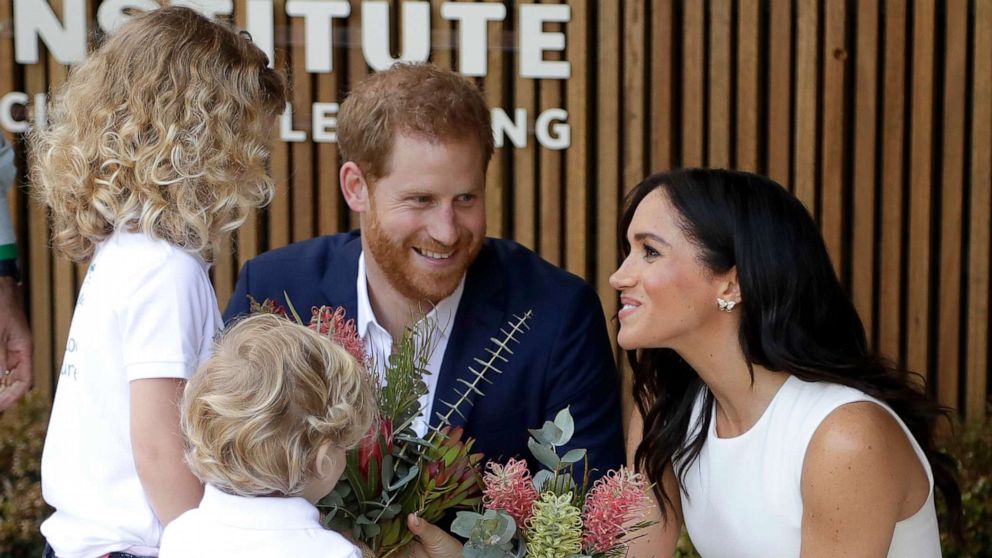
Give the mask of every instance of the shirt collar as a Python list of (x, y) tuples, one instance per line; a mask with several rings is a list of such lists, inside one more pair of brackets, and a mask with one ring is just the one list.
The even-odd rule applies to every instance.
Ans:
[[(371, 305), (368, 289), (368, 280), (364, 252), (359, 255), (356, 290), (357, 298), (357, 314), (356, 318), (357, 332), (360, 338), (365, 339), (367, 335), (369, 327), (373, 324), (382, 329), (376, 318)], [(452, 294), (437, 303), (431, 311), (427, 314), (425, 319), (436, 320), (436, 335), (445, 339), (449, 337), (454, 318), (464, 291), (466, 277), (464, 273), (460, 282)]]
[(286, 529), (311, 529), (320, 526), (319, 513), (316, 507), (301, 497), (246, 497), (227, 494), (209, 483), (204, 486), (204, 495), (199, 507), (202, 513), (208, 514), (223, 524), (244, 528), (269, 530)]

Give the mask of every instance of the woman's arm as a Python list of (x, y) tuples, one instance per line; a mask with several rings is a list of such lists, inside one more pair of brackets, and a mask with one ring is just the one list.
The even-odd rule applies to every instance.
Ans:
[(912, 515), (923, 505), (929, 495), (930, 487), (925, 471), (902, 428), (886, 410), (871, 402), (860, 402), (842, 406), (829, 415), (816, 431), (806, 452), (801, 483), (803, 508), (801, 557), (806, 558), (846, 556), (883, 557), (887, 555), (896, 522)]
[(130, 383), (130, 410), (132, 448), (137, 472), (146, 496), (160, 522), (165, 525), (186, 511), (197, 507), (203, 495), (202, 483), (190, 472), (184, 460), (184, 444), (179, 424), (180, 418), (180, 401), (185, 381), (173, 378), (136, 379)]
[[(661, 508), (654, 495), (650, 494), (652, 504), (645, 515), (645, 520), (654, 522), (654, 524), (637, 532), (629, 545), (628, 556), (632, 558), (660, 558), (673, 556), (675, 551), (683, 522), (682, 517), (679, 487), (671, 463), (665, 469), (662, 480), (666, 494), (670, 495), (673, 503), (667, 511), (668, 523), (662, 519)], [(635, 407), (632, 414), (628, 430), (626, 447), (628, 467), (634, 468), (634, 456), (643, 436), (643, 417)]]

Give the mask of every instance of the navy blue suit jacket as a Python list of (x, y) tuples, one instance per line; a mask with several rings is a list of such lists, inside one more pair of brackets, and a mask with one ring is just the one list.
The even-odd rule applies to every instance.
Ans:
[[(469, 366), (480, 369), (473, 359), (488, 359), (486, 348), (496, 349), (490, 338), (502, 338), (500, 331), (511, 320), (531, 310), (530, 329), (509, 346), (513, 353), (501, 367), (502, 374), (489, 373), (492, 384), (483, 385), (484, 397), (472, 396), (472, 407), (463, 410), (465, 418), (452, 414), (452, 423), (464, 426), (467, 435), (476, 439), (473, 449), (501, 462), (510, 457), (526, 457), (534, 469), (535, 461), (527, 448), (528, 428), (538, 428), (568, 405), (577, 425), (570, 447), (588, 448), (593, 479), (624, 462), (618, 376), (600, 301), (586, 282), (548, 263), (514, 241), (486, 239), (479, 255), (470, 267), (437, 382), (433, 412), (445, 410), (439, 401), (455, 401), (459, 378), (471, 380)], [(313, 305), (344, 306), (347, 317), (357, 317), (356, 287), (358, 259), (362, 249), (358, 231), (302, 241), (261, 255), (247, 262), (242, 269), (233, 295), (224, 313), (225, 322), (248, 311), (248, 294), (260, 302), (267, 297), (284, 303), (284, 291), (304, 319)], [(437, 425), (437, 414), (430, 421)]]

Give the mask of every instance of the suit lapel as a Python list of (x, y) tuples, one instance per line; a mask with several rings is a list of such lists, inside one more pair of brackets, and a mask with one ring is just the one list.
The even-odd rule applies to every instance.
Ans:
[(358, 260), (362, 250), (361, 240), (360, 236), (356, 235), (351, 239), (345, 242), (341, 248), (335, 251), (329, 263), (321, 282), (321, 289), (327, 304), (344, 307), (347, 319), (357, 319), (357, 292), (356, 288), (358, 268)]
[[(503, 271), (500, 267), (495, 252), (487, 242), (468, 271), (464, 290), (449, 337), (436, 387), (430, 422), (434, 427), (440, 424), (439, 416), (448, 415), (452, 424), (465, 426), (478, 395), (460, 381), (471, 382), (476, 378), (469, 368), (480, 370), (481, 366), (474, 359), (488, 356), (484, 348), (490, 344), (490, 338), (498, 336), (506, 305)], [(458, 409), (461, 413), (450, 412), (450, 405), (462, 398), (464, 393), (464, 400)], [(483, 383), (480, 388), (484, 392), (494, 386)], [(490, 379), (498, 378), (498, 374), (489, 374)]]

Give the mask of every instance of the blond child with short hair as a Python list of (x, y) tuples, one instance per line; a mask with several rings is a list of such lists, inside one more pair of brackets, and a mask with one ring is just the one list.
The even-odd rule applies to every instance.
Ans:
[(286, 103), (284, 79), (269, 67), (266, 55), (233, 27), (209, 19), (187, 8), (170, 7), (133, 16), (73, 70), (55, 95), (48, 127), (32, 129), (33, 190), (50, 211), (54, 250), (89, 267), (74, 309), (42, 461), (43, 496), (56, 511), (40, 526), (48, 544), (45, 558), (156, 556), (163, 526), (201, 501), (203, 486), (184, 464), (178, 405), (184, 383), (209, 355), (212, 339), (223, 323), (207, 270), (222, 237), (242, 224), (250, 212), (270, 201), (275, 187), (266, 170), (272, 124)]
[(182, 406), (182, 429), (187, 441), (187, 460), (192, 470), (207, 486), (200, 507), (185, 513), (166, 528), (159, 558), (304, 556), (308, 557), (361, 558), (361, 551), (340, 535), (322, 527), (315, 503), (332, 489), (345, 468), (345, 450), (356, 445), (370, 427), (376, 412), (371, 378), (363, 366), (341, 346), (307, 328), (271, 314), (258, 314), (235, 323), (217, 340), (214, 353), (187, 385)]

